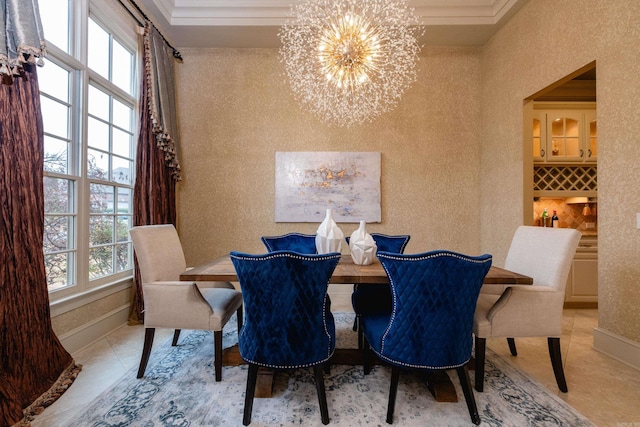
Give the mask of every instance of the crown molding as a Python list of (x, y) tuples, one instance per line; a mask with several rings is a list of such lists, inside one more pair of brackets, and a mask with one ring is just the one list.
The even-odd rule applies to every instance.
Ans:
[[(176, 26), (278, 26), (285, 23), (289, 15), (291, 0), (153, 0), (154, 4), (169, 24)], [(419, 19), (425, 25), (493, 25), (498, 23), (508, 12), (515, 5), (524, 1), (522, 0), (410, 0), (409, 5), (414, 8)]]

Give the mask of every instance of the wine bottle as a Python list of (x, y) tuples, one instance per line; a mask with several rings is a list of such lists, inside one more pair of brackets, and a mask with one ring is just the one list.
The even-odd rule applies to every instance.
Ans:
[(558, 218), (556, 210), (553, 210), (553, 214), (551, 219), (551, 223), (553, 228), (558, 228), (559, 226), (559, 218)]

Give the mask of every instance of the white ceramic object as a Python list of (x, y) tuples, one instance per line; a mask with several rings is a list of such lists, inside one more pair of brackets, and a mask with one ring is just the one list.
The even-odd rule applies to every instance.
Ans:
[(370, 234), (365, 231), (366, 224), (364, 220), (360, 220), (360, 227), (351, 234), (349, 244), (352, 259), (356, 265), (368, 265), (373, 262), (377, 248), (375, 241)]
[(323, 254), (333, 252), (341, 252), (342, 242), (344, 238), (344, 234), (333, 219), (332, 209), (327, 209), (325, 218), (318, 228), (315, 240), (318, 254)]

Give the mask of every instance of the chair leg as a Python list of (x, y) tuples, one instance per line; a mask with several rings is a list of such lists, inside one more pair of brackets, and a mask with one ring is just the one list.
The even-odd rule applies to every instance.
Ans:
[(221, 381), (222, 373), (222, 331), (214, 331), (214, 361), (215, 377), (215, 381), (217, 382)]
[(507, 338), (508, 345), (510, 350), (510, 352), (512, 355), (513, 356), (517, 356), (517, 351), (516, 347), (515, 340), (514, 338)]
[(353, 331), (357, 331), (358, 329), (358, 316), (356, 313), (356, 316), (354, 320), (353, 327), (352, 326)]
[(175, 329), (174, 334), (172, 341), (172, 346), (176, 346), (180, 335), (181, 331), (180, 329)]
[(248, 371), (247, 383), (246, 388), (244, 409), (243, 422), (243, 426), (248, 426), (251, 422), (252, 409), (256, 386), (259, 366), (254, 364), (249, 364)]
[(479, 392), (483, 391), (485, 364), (486, 342), (486, 338), (480, 338), (476, 336), (475, 339), (475, 389)]
[[(363, 365), (363, 371), (364, 375), (368, 375), (370, 373), (371, 369), (370, 354), (371, 352), (369, 344), (366, 339), (365, 337), (363, 340), (363, 348), (361, 349), (362, 353)], [(360, 326), (361, 328), (361, 323)]]
[(364, 335), (361, 323), (358, 314), (354, 323), (357, 323), (358, 346), (358, 349), (363, 349), (364, 347)]
[(386, 421), (389, 425), (393, 423), (393, 417), (395, 408), (395, 404), (399, 379), (400, 372), (400, 368), (394, 365), (392, 368), (390, 389), (389, 393), (388, 408)]
[(470, 379), (468, 373), (468, 369), (466, 365), (456, 368), (460, 382), (466, 402), (469, 413), (473, 423), (477, 425), (481, 422), (476, 403), (471, 385)]
[(154, 338), (155, 328), (145, 328), (145, 337), (141, 359), (137, 375), (137, 378), (142, 378), (146, 369), (150, 354)]
[(243, 324), (243, 310), (242, 306), (240, 306), (237, 311), (237, 324), (238, 334), (239, 334)]
[(323, 369), (321, 365), (314, 365), (314, 375), (315, 379), (318, 398), (320, 409), (322, 423), (326, 426), (329, 422), (328, 407), (327, 402), (324, 381)]
[(549, 352), (554, 373), (556, 380), (558, 386), (561, 391), (566, 393), (568, 390), (564, 373), (563, 368), (560, 343), (560, 338), (555, 338), (549, 337), (548, 342)]

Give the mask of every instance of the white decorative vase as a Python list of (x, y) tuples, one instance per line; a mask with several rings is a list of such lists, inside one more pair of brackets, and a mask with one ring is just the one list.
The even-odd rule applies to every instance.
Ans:
[(344, 234), (333, 219), (332, 209), (327, 209), (325, 218), (318, 228), (315, 240), (318, 254), (323, 254), (333, 252), (341, 252), (342, 241), (344, 238)]
[(365, 231), (365, 221), (361, 219), (359, 228), (352, 233), (350, 238), (349, 245), (353, 262), (358, 265), (368, 265), (373, 262), (377, 248), (375, 241), (370, 234)]

